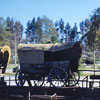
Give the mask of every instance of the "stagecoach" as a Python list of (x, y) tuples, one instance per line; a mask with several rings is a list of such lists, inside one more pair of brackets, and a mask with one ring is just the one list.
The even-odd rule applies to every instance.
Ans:
[(66, 43), (60, 44), (61, 43), (51, 44), (19, 44), (18, 47), (18, 56), (20, 65), (20, 69), (17, 72), (15, 76), (15, 81), (18, 86), (23, 86), (26, 80), (29, 84), (30, 85), (33, 85), (31, 82), (32, 80), (34, 83), (34, 87), (35, 86), (43, 86), (45, 81), (50, 83), (50, 86), (56, 87), (69, 86), (73, 86), (77, 84), (80, 77), (80, 75), (78, 69), (79, 60), (81, 56), (82, 52), (82, 48), (80, 42), (68, 42), (70, 43)]

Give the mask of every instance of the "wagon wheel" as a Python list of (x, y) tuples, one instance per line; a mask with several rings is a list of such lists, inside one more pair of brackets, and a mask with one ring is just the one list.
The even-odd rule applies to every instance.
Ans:
[(24, 75), (25, 77), (24, 73), (22, 73), (19, 69), (15, 75), (15, 82), (17, 85), (18, 86), (23, 86), (25, 82), (25, 78)]
[(80, 75), (79, 71), (75, 71), (77, 72), (73, 72), (69, 73), (68, 80), (68, 86), (76, 86), (74, 85), (78, 84), (79, 78), (80, 80)]
[(50, 84), (55, 87), (63, 87), (65, 84), (67, 80), (68, 76), (67, 74), (62, 68), (58, 67), (54, 67), (54, 68), (50, 70), (49, 77)]
[(42, 86), (44, 83), (44, 77), (43, 77), (39, 80), (34, 80), (35, 87), (36, 86)]

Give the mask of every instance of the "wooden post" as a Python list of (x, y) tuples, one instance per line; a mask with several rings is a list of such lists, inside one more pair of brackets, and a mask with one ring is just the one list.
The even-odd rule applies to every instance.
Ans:
[(9, 76), (9, 87), (10, 85), (10, 80), (11, 80)]
[(56, 100), (57, 100), (57, 94), (55, 93), (56, 94), (52, 95), (50, 100), (53, 100), (51, 99), (56, 98)]
[(17, 40), (16, 35), (16, 31), (15, 34), (15, 65), (16, 67), (17, 57), (17, 41), (16, 38)]
[(94, 51), (94, 76), (95, 74), (95, 49)]
[(28, 100), (32, 100), (30, 98), (30, 92), (29, 90), (28, 99)]

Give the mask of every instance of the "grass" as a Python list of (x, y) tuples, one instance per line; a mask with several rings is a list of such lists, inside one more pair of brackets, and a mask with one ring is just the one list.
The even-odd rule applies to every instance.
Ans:
[(13, 73), (7, 73), (9, 72), (6, 73), (4, 74), (9, 76), (10, 75), (15, 75), (15, 73), (11, 72)]
[[(8, 64), (7, 67), (7, 69), (12, 69), (18, 65), (12, 64)], [(15, 75), (15, 73), (11, 72), (6, 72), (5, 75), (9, 75), (7, 76), (11, 75)]]
[(86, 68), (82, 67), (77, 70), (94, 70), (94, 68)]
[[(83, 67), (80, 67), (79, 70), (92, 70), (92, 72), (88, 71), (80, 71), (80, 76), (87, 76), (94, 75), (94, 71), (93, 73), (94, 69), (93, 65), (92, 65), (88, 67), (87, 66)], [(100, 70), (100, 67), (99, 69), (100, 64), (98, 67), (98, 65), (96, 65), (96, 69), (94, 70)], [(100, 72), (95, 72), (95, 75), (100, 75)]]
[[(94, 72), (89, 73), (87, 72), (80, 72), (80, 76), (87, 76), (94, 75)], [(100, 75), (99, 73), (96, 73), (96, 75)]]
[(18, 65), (12, 64), (8, 64), (7, 67), (7, 69), (12, 69)]

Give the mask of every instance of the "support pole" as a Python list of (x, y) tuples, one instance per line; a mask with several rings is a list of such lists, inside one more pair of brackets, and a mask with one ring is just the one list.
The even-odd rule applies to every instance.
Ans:
[(95, 65), (95, 49), (94, 52), (94, 76), (95, 74), (95, 68), (96, 70)]

